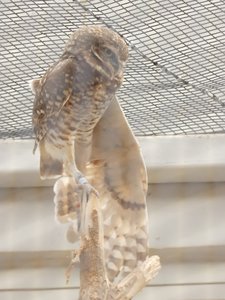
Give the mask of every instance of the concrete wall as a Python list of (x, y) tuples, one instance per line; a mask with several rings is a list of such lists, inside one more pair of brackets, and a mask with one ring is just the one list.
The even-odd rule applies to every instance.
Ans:
[[(148, 202), (148, 207), (150, 222), (150, 236), (151, 252), (161, 257), (162, 269), (153, 282), (138, 295), (135, 299), (186, 300), (225, 300), (225, 203), (224, 199), (225, 191), (225, 184), (222, 180), (225, 173), (222, 172), (225, 154), (223, 136), (215, 138), (210, 136), (188, 140), (183, 136), (183, 143), (181, 138), (149, 138), (140, 140), (147, 165), (150, 179)], [(37, 172), (39, 163), (27, 153), (32, 149), (30, 142), (0, 144), (1, 159), (0, 170), (0, 179), (1, 183), (0, 198), (0, 300), (36, 299), (40, 300), (77, 299), (79, 288), (78, 274), (76, 269), (68, 286), (66, 285), (65, 271), (70, 259), (70, 250), (74, 247), (66, 241), (65, 232), (65, 227), (56, 223), (54, 219), (54, 208), (52, 186), (40, 186)], [(204, 176), (205, 170), (212, 170)], [(191, 182), (191, 173), (195, 182)], [(194, 147), (196, 151), (188, 152)], [(19, 155), (20, 151), (24, 156)]]

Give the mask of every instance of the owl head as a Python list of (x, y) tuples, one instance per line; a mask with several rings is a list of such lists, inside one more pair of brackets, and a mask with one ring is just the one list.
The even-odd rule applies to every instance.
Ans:
[(82, 27), (74, 32), (71, 36), (65, 47), (65, 51), (70, 54), (76, 56), (81, 56), (89, 65), (103, 76), (111, 80), (119, 79), (117, 80), (122, 82), (124, 67), (126, 62), (128, 58), (128, 47), (126, 43), (122, 37), (118, 34), (112, 30), (106, 27), (100, 26), (95, 26), (86, 26)]

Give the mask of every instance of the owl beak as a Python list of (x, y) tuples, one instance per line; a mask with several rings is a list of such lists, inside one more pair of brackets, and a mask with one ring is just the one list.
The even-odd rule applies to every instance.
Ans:
[(91, 49), (91, 51), (93, 55), (98, 62), (100, 62), (100, 65), (99, 65), (95, 68), (103, 74), (101, 75), (103, 75), (112, 80), (115, 76), (113, 67), (109, 64), (106, 63), (97, 52), (93, 49)]
[(93, 57), (97, 58), (97, 60), (101, 62), (102, 64), (103, 62), (103, 61), (101, 57), (102, 56), (99, 56), (98, 52), (94, 50), (96, 49), (92, 48), (91, 51), (91, 53), (95, 56)]
[(111, 79), (115, 78), (115, 72), (112, 66), (113, 65), (107, 64), (105, 64), (105, 69), (108, 74), (108, 75), (110, 78)]

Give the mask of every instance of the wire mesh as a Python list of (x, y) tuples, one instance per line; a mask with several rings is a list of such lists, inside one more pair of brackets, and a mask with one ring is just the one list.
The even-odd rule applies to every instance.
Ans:
[(127, 0), (117, 1), (107, 0), (73, 1), (1, 0), (0, 5), (0, 63), (1, 67), (0, 78), (0, 138), (32, 138), (31, 117), (33, 97), (28, 87), (28, 81), (41, 76), (45, 71), (59, 56), (70, 33), (82, 25), (101, 24), (111, 27), (123, 36), (130, 46), (130, 55), (126, 70), (124, 83), (117, 95), (135, 134), (144, 136), (153, 135), (221, 133), (225, 131), (224, 105), (225, 101), (225, 2), (221, 0), (137, 0), (133, 1)]

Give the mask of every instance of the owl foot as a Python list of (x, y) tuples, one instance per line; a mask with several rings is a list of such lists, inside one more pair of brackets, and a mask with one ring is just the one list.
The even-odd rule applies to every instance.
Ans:
[(87, 195), (90, 195), (92, 192), (95, 196), (99, 197), (99, 193), (97, 191), (93, 186), (89, 184), (86, 178), (80, 173), (79, 174), (76, 179), (77, 179), (77, 183), (79, 184), (81, 189), (85, 190), (85, 193), (86, 191)]
[(79, 228), (80, 233), (86, 235), (88, 229), (86, 225), (88, 221), (87, 219), (86, 221), (87, 208), (87, 204), (92, 194), (96, 197), (99, 197), (99, 194), (95, 188), (90, 184), (89, 183), (85, 177), (79, 172), (80, 173), (76, 173), (75, 177), (78, 185), (81, 192), (80, 207), (80, 221), (78, 225), (78, 230)]
[(88, 221), (86, 217), (87, 215), (87, 204), (90, 198), (91, 198), (91, 194), (98, 197), (99, 195), (97, 191), (87, 182), (88, 183), (83, 183), (80, 187), (82, 191), (81, 192), (81, 203), (80, 216), (81, 214), (80, 223), (80, 230), (81, 234), (87, 235), (88, 229), (87, 227)]

